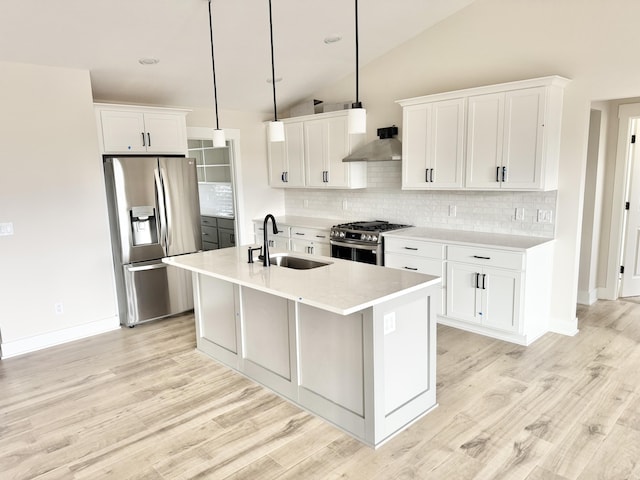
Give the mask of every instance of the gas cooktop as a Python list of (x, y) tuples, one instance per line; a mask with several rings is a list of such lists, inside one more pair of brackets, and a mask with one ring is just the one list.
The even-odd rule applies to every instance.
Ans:
[(333, 226), (331, 230), (331, 238), (336, 240), (359, 241), (369, 243), (378, 243), (382, 240), (378, 234), (388, 231), (412, 227), (409, 225), (390, 223), (386, 221), (375, 220), (373, 221), (359, 221), (346, 223)]

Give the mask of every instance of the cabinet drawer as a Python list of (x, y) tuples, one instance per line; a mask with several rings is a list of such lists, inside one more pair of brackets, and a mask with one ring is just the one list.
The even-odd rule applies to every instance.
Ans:
[[(288, 239), (290, 235), (290, 227), (286, 226), (282, 226), (278, 225), (278, 233), (279, 234), (275, 235), (271, 232), (273, 231), (270, 223), (269, 222), (268, 229), (269, 238), (275, 236), (286, 238)], [(262, 224), (255, 223), (254, 225), (255, 231), (255, 235), (262, 239), (264, 230)]]
[(524, 253), (478, 247), (448, 246), (447, 255), (447, 260), (487, 266), (517, 270), (524, 270)]
[(218, 242), (218, 235), (217, 228), (215, 227), (207, 226), (203, 226), (201, 227), (202, 231), (202, 236), (203, 242), (207, 242), (216, 243)]
[(384, 248), (385, 252), (399, 253), (409, 255), (414, 255), (422, 257), (427, 257), (439, 259), (444, 259), (444, 245), (439, 243), (435, 243), (418, 240), (411, 240), (405, 239), (384, 237)]
[(386, 267), (416, 271), (420, 273), (442, 277), (443, 273), (442, 268), (443, 264), (441, 259), (421, 258), (416, 256), (393, 253), (385, 253), (384, 264)]
[(217, 224), (219, 228), (224, 228), (234, 230), (235, 226), (234, 225), (234, 220), (232, 219), (226, 218), (222, 218), (218, 217), (217, 220)]
[(316, 229), (300, 227), (295, 227), (291, 227), (291, 239), (302, 239), (310, 241), (321, 242), (329, 243), (329, 230)]
[(202, 216), (201, 219), (201, 224), (203, 227), (206, 226), (214, 227), (214, 229), (217, 225), (217, 221), (216, 217)]

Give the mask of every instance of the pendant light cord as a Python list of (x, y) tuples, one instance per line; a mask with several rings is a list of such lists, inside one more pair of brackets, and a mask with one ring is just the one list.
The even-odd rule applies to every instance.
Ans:
[(277, 116), (276, 97), (275, 74), (274, 55), (273, 32), (272, 11), (271, 0), (269, 0), (269, 21), (270, 31), (271, 53), (271, 59), (272, 81), (273, 94), (274, 114), (274, 121), (278, 122)]
[(209, 25), (210, 33), (211, 55), (212, 59), (213, 79), (214, 105), (215, 103), (216, 130), (220, 129), (219, 128), (219, 121), (218, 110), (217, 95), (216, 72), (215, 68), (214, 47), (213, 35), (212, 18), (211, 8), (212, 0), (209, 0)]
[(358, 0), (355, 0), (355, 45), (356, 49), (355, 53), (356, 65), (356, 105), (359, 109), (361, 106), (359, 99), (359, 45), (358, 22)]

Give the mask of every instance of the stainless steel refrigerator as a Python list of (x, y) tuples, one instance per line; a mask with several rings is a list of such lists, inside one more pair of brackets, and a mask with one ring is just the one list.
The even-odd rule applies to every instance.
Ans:
[(180, 157), (125, 157), (104, 157), (104, 168), (120, 320), (120, 324), (132, 327), (139, 323), (183, 312), (193, 308), (193, 301), (191, 276), (187, 271), (163, 264), (161, 258), (200, 251), (202, 247), (201, 242), (200, 216), (195, 159)]

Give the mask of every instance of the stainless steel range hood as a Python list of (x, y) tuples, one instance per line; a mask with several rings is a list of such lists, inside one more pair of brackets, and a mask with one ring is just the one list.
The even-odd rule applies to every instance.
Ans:
[(393, 136), (398, 134), (398, 129), (395, 125), (390, 127), (382, 128), (377, 129), (378, 139), (367, 144), (357, 149), (348, 156), (343, 159), (343, 162), (365, 161), (369, 162), (378, 161), (399, 161), (402, 157), (402, 143)]

